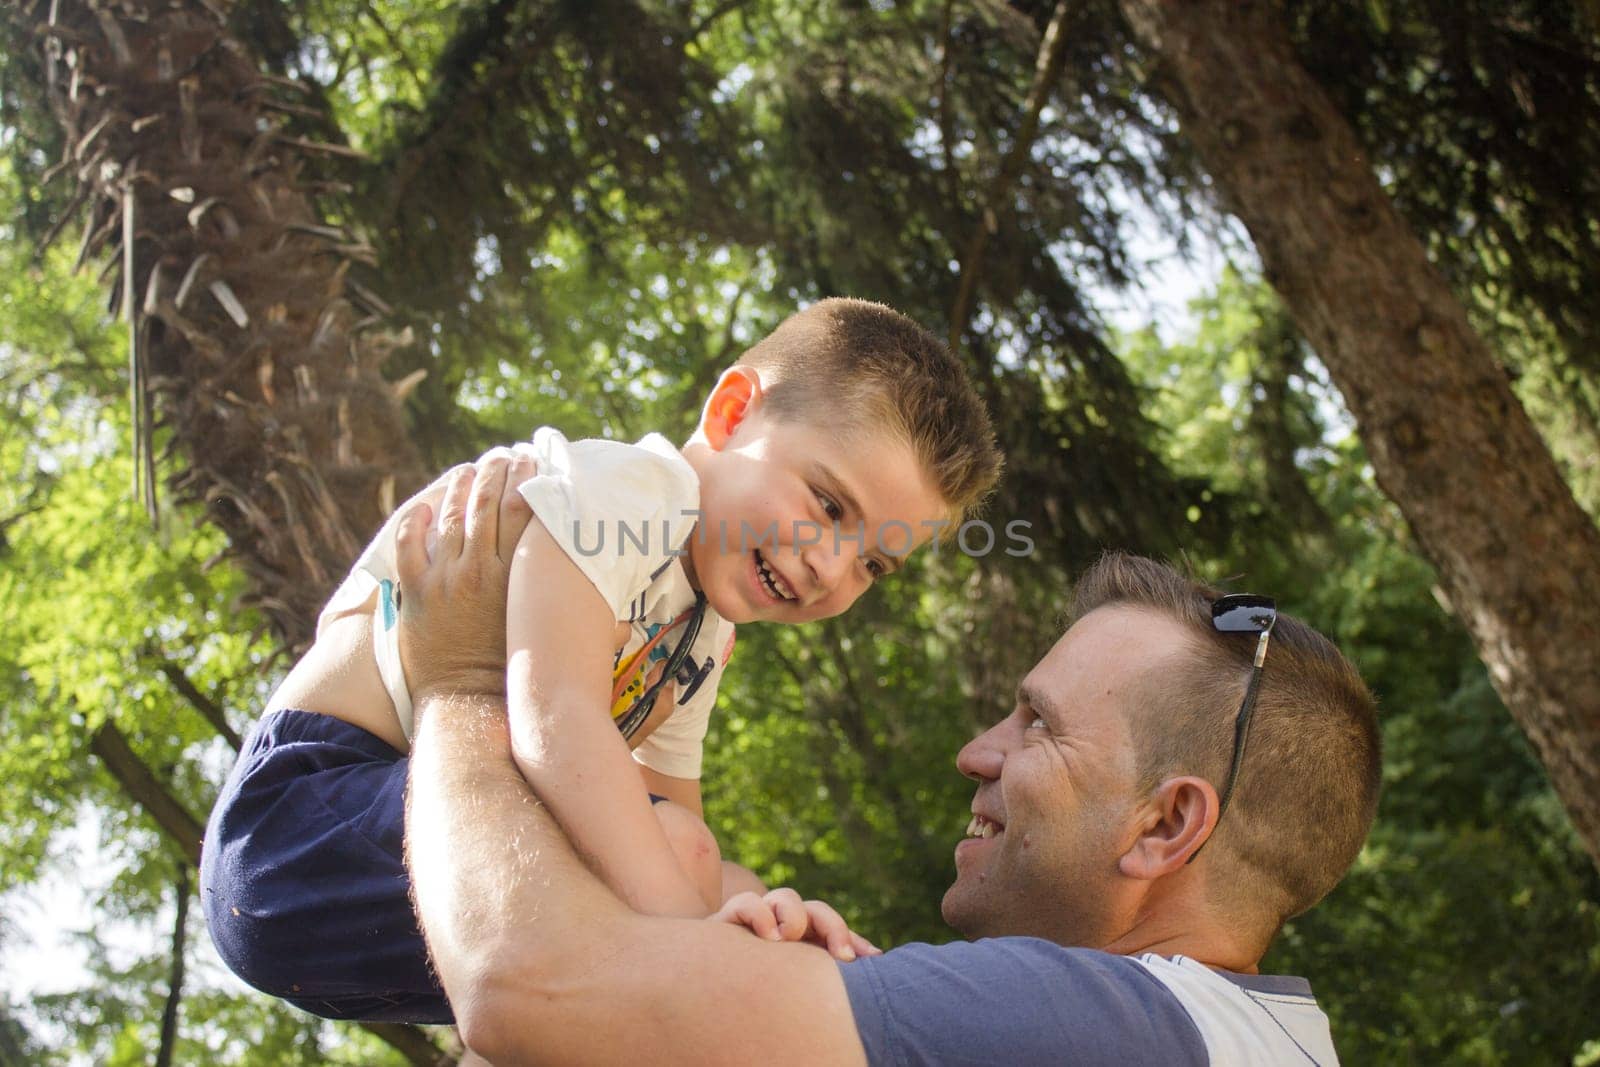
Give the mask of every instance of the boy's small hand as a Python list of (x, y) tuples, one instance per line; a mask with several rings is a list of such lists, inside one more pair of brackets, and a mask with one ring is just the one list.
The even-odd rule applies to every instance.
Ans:
[(498, 448), (471, 465), (463, 465), (450, 473), (435, 525), (433, 509), (423, 502), (411, 506), (399, 521), (397, 543), (397, 568), (400, 590), (399, 640), (402, 662), (412, 694), (419, 706), (429, 694), (443, 692), (504, 693), (506, 600), (511, 556), (533, 513), (515, 487), (535, 473), (535, 462)]
[(880, 955), (881, 951), (860, 935), (852, 931), (836, 910), (822, 901), (803, 899), (791, 888), (777, 888), (762, 895), (752, 892), (742, 892), (730, 897), (710, 919), (743, 926), (759, 937), (775, 941), (803, 941), (823, 947), (837, 960), (848, 962), (862, 956)]

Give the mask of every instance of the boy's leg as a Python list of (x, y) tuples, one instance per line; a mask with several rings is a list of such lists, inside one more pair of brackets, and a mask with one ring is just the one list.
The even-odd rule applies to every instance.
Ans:
[(651, 794), (653, 808), (679, 865), (696, 887), (707, 906), (706, 915), (715, 912), (722, 902), (722, 865), (718, 843), (702, 819), (687, 808)]
[(315, 1014), (331, 1018), (438, 1023), (453, 1022), (451, 1011), (429, 967), (425, 946), (412, 909), (403, 854), (404, 800), (409, 762), (375, 736), (329, 716), (281, 710), (265, 716), (252, 731), (211, 815), (202, 856), (201, 897), (213, 940), (226, 963), (249, 984)]

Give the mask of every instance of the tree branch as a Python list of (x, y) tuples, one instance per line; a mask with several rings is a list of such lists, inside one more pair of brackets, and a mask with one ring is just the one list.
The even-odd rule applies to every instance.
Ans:
[(176, 913), (172, 941), (172, 962), (169, 980), (169, 991), (163, 1010), (158, 1051), (155, 1060), (155, 1067), (171, 1067), (177, 1032), (178, 1015), (184, 978), (186, 933), (190, 894), (190, 865), (180, 862), (176, 890)]
[(202, 824), (174, 797), (170, 794), (151, 768), (133, 751), (126, 737), (114, 723), (107, 721), (91, 734), (90, 748), (123, 789), (179, 848), (190, 865), (199, 865), (203, 833)]
[(970, 316), (984, 251), (991, 235), (998, 230), (996, 209), (1021, 170), (1036, 136), (1044, 103), (1060, 74), (1064, 62), (1067, 37), (1065, 26), (1069, 6), (1067, 0), (1059, 0), (1041, 41), (1035, 67), (1035, 77), (1024, 104), (1022, 120), (980, 207), (978, 221), (960, 261), (961, 267), (956, 296), (950, 315), (949, 345), (953, 352), (961, 352), (961, 340)]
[(401, 64), (421, 94), (425, 96), (428, 88), (428, 82), (424, 79), (410, 54), (405, 48), (402, 40), (387, 23), (371, 0), (365, 0), (362, 5), (363, 13), (373, 22), (400, 60)]
[(176, 691), (215, 728), (237, 753), (242, 747), (242, 738), (231, 726), (220, 703), (200, 691), (179, 664), (167, 659), (163, 659), (155, 665), (157, 670), (166, 677)]
[(695, 41), (715, 22), (719, 20), (724, 16), (747, 4), (749, 0), (727, 0), (710, 12), (693, 27), (685, 39), (686, 43)]
[(941, 137), (941, 148), (952, 211), (956, 208), (959, 200), (959, 183), (953, 152), (954, 131), (950, 101), (952, 89), (953, 45), (952, 37), (954, 0), (945, 0), (942, 19), (940, 65), (938, 97), (939, 101), (938, 118)]

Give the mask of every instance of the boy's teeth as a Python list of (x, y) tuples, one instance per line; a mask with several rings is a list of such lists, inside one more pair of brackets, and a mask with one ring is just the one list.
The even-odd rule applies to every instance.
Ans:
[(771, 571), (771, 577), (774, 585), (784, 599), (789, 600), (795, 599), (795, 594), (781, 575)]
[(758, 573), (765, 588), (776, 597), (783, 600), (795, 600), (795, 595), (783, 578), (770, 568), (765, 559), (757, 554)]

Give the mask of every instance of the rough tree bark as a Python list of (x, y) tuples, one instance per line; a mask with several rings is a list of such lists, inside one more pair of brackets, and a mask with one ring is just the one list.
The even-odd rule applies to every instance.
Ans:
[(192, 0), (34, 1), (19, 8), (44, 50), (49, 97), (66, 134), (61, 170), (73, 180), (86, 220), (80, 263), (110, 252), (102, 276), (130, 326), (133, 402), (142, 489), (154, 499), (154, 420), (170, 428), (168, 447), (183, 457), (172, 485), (180, 498), (203, 503), (208, 517), (228, 534), (232, 553), (252, 580), (252, 598), (291, 651), (308, 643), (317, 611), (364, 541), (395, 504), (423, 482), (423, 466), (406, 432), (400, 401), (414, 380), (391, 386), (377, 369), (399, 340), (379, 329), (385, 306), (347, 274), (352, 262), (372, 258), (363, 240), (320, 222), (312, 197), (318, 186), (302, 175), (307, 157), (350, 150), (291, 137), (285, 119), (299, 108), (296, 85), (263, 73), (247, 50), (226, 32), (226, 2)]
[(1533, 743), (1593, 862), (1600, 868), (1600, 616), (1600, 532), (1576, 502), (1489, 347), (1472, 329), (1464, 309), (1384, 193), (1353, 130), (1296, 58), (1277, 4), (1247, 0), (1119, 0), (1142, 46), (1160, 60), (1155, 76), (1227, 203), (1249, 229), (1269, 279), (1323, 360), (1353, 413), (1382, 489), (1400, 507), (1488, 667), (1495, 688)]
[[(77, 184), (72, 201), (87, 214), (79, 263), (110, 253), (101, 275), (130, 326), (133, 398), (141, 486), (154, 506), (154, 422), (164, 423), (183, 462), (171, 484), (179, 498), (201, 503), (253, 584), (249, 601), (263, 612), (286, 647), (296, 651), (310, 640), (317, 611), (362, 544), (398, 502), (424, 483), (424, 467), (406, 432), (401, 403), (416, 379), (385, 383), (378, 368), (401, 340), (381, 330), (385, 305), (348, 276), (351, 263), (372, 258), (364, 241), (319, 220), (313, 198), (318, 186), (302, 174), (308, 156), (349, 151), (296, 138), (285, 132), (286, 116), (299, 110), (297, 85), (263, 73), (246, 48), (227, 34), (227, 0), (36, 0), (6, 6), (29, 25), (44, 51), (49, 98), (66, 134), (61, 170)], [(201, 823), (176, 803), (109, 723), (91, 741), (108, 768), (197, 864)], [(407, 1025), (365, 1025), (418, 1066), (450, 1061), (422, 1031)]]

